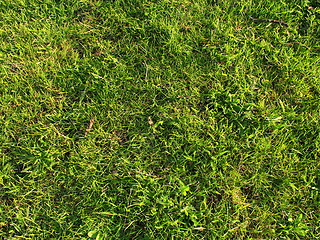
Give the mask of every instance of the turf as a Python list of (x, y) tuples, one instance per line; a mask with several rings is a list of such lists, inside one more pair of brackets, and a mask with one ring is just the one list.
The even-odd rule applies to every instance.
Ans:
[[(112, 1), (66, 0), (1, 0), (0, 5), (0, 130), (1, 169), (0, 182), (0, 236), (4, 239), (282, 239), (319, 239), (320, 141), (320, 44), (320, 6), (317, 1), (297, 0), (272, 1), (182, 0), (116, 0)], [(250, 17), (280, 20), (288, 24), (288, 29), (276, 23), (254, 23)]]

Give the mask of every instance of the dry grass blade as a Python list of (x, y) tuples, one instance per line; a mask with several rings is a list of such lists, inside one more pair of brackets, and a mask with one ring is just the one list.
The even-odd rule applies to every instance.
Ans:
[(95, 119), (95, 117), (94, 117), (92, 118), (91, 118), (87, 129), (86, 130), (85, 134), (83, 135), (86, 137), (91, 129), (92, 129)]

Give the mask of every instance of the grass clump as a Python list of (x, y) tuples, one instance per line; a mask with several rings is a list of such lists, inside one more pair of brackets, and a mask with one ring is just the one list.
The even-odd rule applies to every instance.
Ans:
[[(319, 237), (319, 82), (319, 4), (315, 1), (285, 1), (273, 3), (266, 1), (171, 1), (132, 1), (128, 0), (102, 1), (17, 1), (5, 0), (0, 3), (0, 61), (1, 173), (0, 236), (6, 239), (252, 239), (315, 239)], [(252, 22), (248, 16), (281, 20), (289, 24), (288, 28), (275, 24)]]

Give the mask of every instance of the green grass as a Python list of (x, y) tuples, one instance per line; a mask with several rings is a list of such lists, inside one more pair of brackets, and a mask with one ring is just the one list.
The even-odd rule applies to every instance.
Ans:
[[(4, 0), (0, 2), (0, 147), (1, 153), (0, 174), (0, 235), (2, 239), (259, 239), (319, 239), (320, 141), (320, 19), (320, 6), (317, 1), (297, 0), (272, 1), (182, 0), (116, 0), (112, 1)], [(248, 16), (281, 20), (289, 24), (289, 28), (274, 24), (252, 22)]]

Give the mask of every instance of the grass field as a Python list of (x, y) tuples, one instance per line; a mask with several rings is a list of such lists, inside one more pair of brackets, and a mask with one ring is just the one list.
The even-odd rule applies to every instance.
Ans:
[[(1, 0), (0, 5), (0, 167), (0, 239), (293, 239), (320, 239), (320, 120), (320, 5), (318, 1), (296, 0), (271, 1), (263, 0), (139, 0), (44, 0)], [(275, 23), (250, 21), (250, 17), (276, 19), (289, 24), (288, 28)]]

